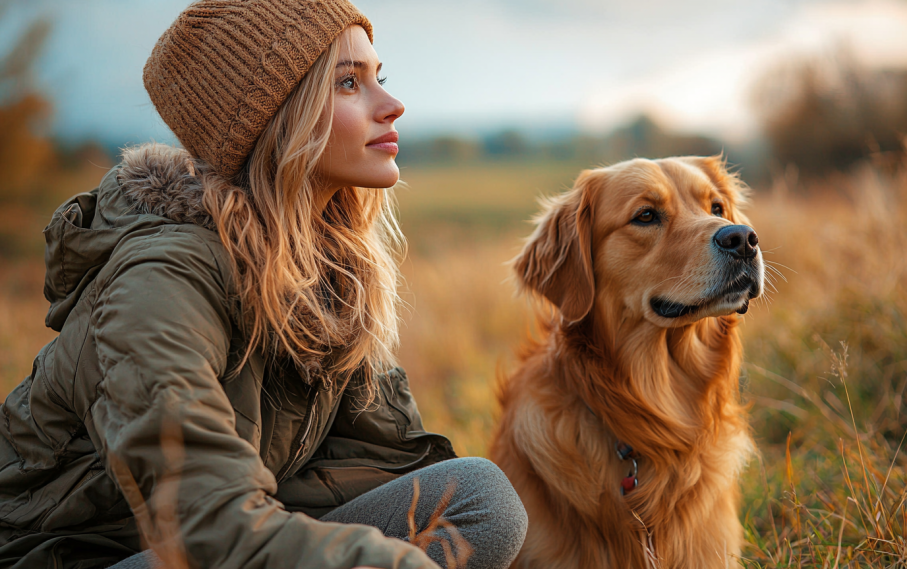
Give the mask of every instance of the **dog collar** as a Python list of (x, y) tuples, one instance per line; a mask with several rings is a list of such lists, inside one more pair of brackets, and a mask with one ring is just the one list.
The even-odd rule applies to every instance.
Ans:
[[(615, 445), (616, 452), (621, 461), (630, 460), (632, 468), (627, 476), (621, 480), (620, 489), (621, 495), (623, 496), (632, 491), (638, 486), (638, 465), (637, 461), (638, 455), (634, 449), (628, 444), (619, 440)], [(585, 401), (583, 402), (592, 415), (598, 418), (594, 410)]]
[(638, 485), (638, 465), (637, 461), (638, 455), (632, 447), (624, 442), (619, 441), (614, 445), (618, 456), (623, 461), (629, 460), (631, 464), (631, 468), (629, 474), (620, 482), (621, 494), (622, 496), (632, 492)]

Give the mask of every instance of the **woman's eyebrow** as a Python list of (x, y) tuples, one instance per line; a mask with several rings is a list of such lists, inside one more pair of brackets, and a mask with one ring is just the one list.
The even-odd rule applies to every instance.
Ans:
[[(344, 61), (339, 61), (335, 68), (336, 69), (343, 67), (364, 68), (368, 68), (368, 63), (363, 61), (346, 60)], [(378, 73), (382, 68), (383, 64), (379, 63), (377, 67)]]

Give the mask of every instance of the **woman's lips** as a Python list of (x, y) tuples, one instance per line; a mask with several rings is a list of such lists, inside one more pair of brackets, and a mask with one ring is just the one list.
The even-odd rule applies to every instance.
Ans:
[(399, 136), (396, 131), (392, 131), (370, 142), (365, 147), (384, 151), (394, 154), (397, 154), (399, 150), (397, 142), (398, 142)]

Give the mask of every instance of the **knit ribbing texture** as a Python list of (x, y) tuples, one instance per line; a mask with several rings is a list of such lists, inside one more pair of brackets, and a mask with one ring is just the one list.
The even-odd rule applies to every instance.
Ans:
[(191, 154), (206, 161), (221, 175), (230, 178), (240, 171), (260, 136), (281, 105), (318, 58), (344, 29), (353, 24), (363, 27), (372, 41), (371, 23), (348, 0), (201, 0), (188, 7), (158, 41), (144, 69), (144, 83), (152, 101), (164, 121)]

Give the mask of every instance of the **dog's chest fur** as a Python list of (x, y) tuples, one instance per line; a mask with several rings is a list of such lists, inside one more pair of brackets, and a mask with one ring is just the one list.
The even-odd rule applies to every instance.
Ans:
[[(529, 534), (515, 567), (646, 567), (644, 542), (648, 531), (662, 567), (724, 567), (729, 554), (739, 554), (743, 531), (737, 518), (737, 475), (754, 449), (735, 396), (739, 360), (726, 355), (740, 351), (735, 329), (722, 329), (723, 338), (708, 337), (716, 356), (729, 363), (715, 373), (709, 358), (699, 358), (693, 366), (684, 357), (682, 343), (654, 350), (646, 358), (667, 358), (634, 368), (666, 371), (665, 377), (618, 377), (617, 369), (631, 367), (612, 361), (582, 361), (586, 356), (550, 343), (559, 341), (556, 333), (527, 357), (501, 393), (504, 413), (491, 455), (509, 476), (525, 504), (530, 518)], [(632, 467), (614, 449), (618, 440), (628, 442), (639, 452), (639, 487), (622, 497), (619, 484)], [(641, 399), (626, 394), (646, 389), (659, 390)], [(703, 329), (690, 331), (702, 343)], [(591, 382), (612, 382), (609, 386), (587, 384)]]

